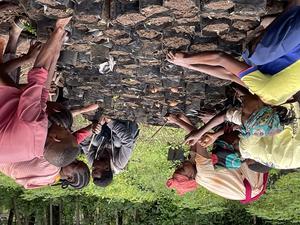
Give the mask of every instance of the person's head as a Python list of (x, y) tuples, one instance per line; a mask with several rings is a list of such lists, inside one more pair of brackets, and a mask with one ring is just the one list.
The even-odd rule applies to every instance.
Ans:
[(171, 189), (175, 189), (178, 195), (183, 195), (188, 192), (196, 190), (198, 185), (195, 179), (197, 171), (196, 168), (195, 164), (190, 161), (186, 160), (179, 166), (178, 166), (173, 175), (172, 178), (168, 179), (166, 183), (167, 188)]
[(176, 169), (174, 173), (174, 174), (178, 174), (188, 177), (190, 179), (195, 179), (197, 173), (196, 166), (196, 165), (189, 160), (185, 160), (187, 161), (182, 162)]
[(71, 129), (73, 122), (73, 118), (72, 114), (70, 110), (66, 108), (62, 105), (58, 103), (48, 103), (47, 109), (48, 113), (48, 119), (53, 125), (53, 123), (57, 125), (65, 128), (69, 130), (71, 130)]
[(101, 187), (105, 187), (109, 185), (112, 182), (113, 178), (113, 174), (110, 163), (110, 158), (108, 154), (107, 155), (94, 160), (92, 167), (92, 175), (94, 184)]
[(65, 187), (69, 185), (76, 189), (81, 189), (88, 185), (90, 178), (90, 172), (88, 167), (84, 162), (77, 160), (66, 166), (61, 168), (60, 174), (62, 183), (62, 186)]
[(63, 167), (72, 163), (80, 152), (80, 150), (75, 138), (69, 130), (54, 123), (53, 123), (49, 129), (48, 128), (48, 133), (45, 145), (44, 154), (44, 158), (49, 162), (54, 165), (58, 167)]

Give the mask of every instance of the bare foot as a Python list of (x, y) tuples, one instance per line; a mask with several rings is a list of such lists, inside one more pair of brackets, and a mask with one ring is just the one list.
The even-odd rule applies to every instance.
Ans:
[(16, 22), (14, 22), (11, 24), (11, 27), (10, 31), (9, 31), (11, 35), (19, 35), (23, 30), (23, 28), (22, 27), (17, 25)]
[(68, 23), (69, 23), (72, 18), (72, 16), (69, 17), (57, 19), (55, 26), (55, 29), (60, 28), (64, 29)]

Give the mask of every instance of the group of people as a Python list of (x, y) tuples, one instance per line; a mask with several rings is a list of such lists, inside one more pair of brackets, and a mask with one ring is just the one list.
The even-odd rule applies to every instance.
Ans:
[[(234, 105), (230, 106), (226, 110), (215, 115), (205, 115), (203, 119), (204, 125), (198, 129), (183, 115), (170, 115), (166, 118), (169, 122), (177, 125), (187, 131), (186, 143), (190, 145), (190, 158), (182, 163), (175, 171), (172, 177), (167, 182), (167, 186), (177, 190), (179, 195), (194, 190), (199, 186), (203, 187), (216, 194), (228, 199), (238, 200), (245, 204), (258, 199), (265, 191), (267, 186), (268, 172), (271, 168), (282, 169), (292, 169), (300, 167), (299, 155), (300, 138), (299, 101), (298, 96), (300, 89), (300, 77), (298, 73), (300, 69), (300, 1), (289, 1), (286, 9), (281, 15), (274, 19), (268, 18), (269, 23), (264, 22), (265, 30), (257, 39), (250, 42), (247, 49), (243, 54), (243, 62), (236, 59), (228, 54), (221, 52), (203, 52), (192, 55), (181, 53), (168, 53), (167, 60), (176, 65), (202, 72), (215, 77), (232, 81), (235, 85), (236, 97), (239, 101)], [(211, 146), (211, 152), (206, 151)]]
[[(300, 69), (300, 0), (291, 0), (283, 13), (269, 24), (264, 23), (265, 29), (264, 33), (250, 43), (248, 49), (243, 53), (244, 63), (224, 52), (202, 52), (195, 55), (169, 52), (166, 57), (169, 62), (180, 66), (202, 72), (221, 79), (226, 79), (236, 83), (235, 89), (238, 102), (222, 112), (201, 117), (204, 124), (201, 128), (196, 128), (184, 114), (168, 115), (165, 120), (187, 130), (186, 144), (190, 145), (190, 156), (175, 171), (172, 177), (167, 182), (167, 187), (175, 189), (180, 196), (201, 186), (222, 197), (247, 203), (256, 200), (266, 191), (269, 168), (288, 169), (300, 167), (299, 103), (294, 97), (300, 90), (300, 77), (297, 73)], [(97, 103), (80, 109), (70, 110), (57, 102), (49, 102), (49, 90), (54, 77), (55, 69), (61, 48), (68, 36), (65, 28), (71, 18), (57, 19), (53, 32), (45, 44), (38, 43), (32, 44), (27, 54), (17, 59), (15, 55), (18, 39), (22, 31), (22, 19), (16, 19), (10, 30), (8, 43), (1, 59), (0, 70), (0, 172), (4, 173), (26, 188), (35, 188), (43, 186), (60, 184), (63, 188), (70, 186), (79, 189), (87, 186), (91, 176), (95, 185), (105, 187), (111, 183), (114, 175), (124, 170), (132, 155), (135, 143), (139, 133), (138, 125), (132, 121), (117, 120), (102, 116), (97, 121), (82, 129), (72, 133), (73, 116), (98, 109)], [(34, 62), (33, 67), (28, 74), (27, 84), (19, 85), (19, 67), (28, 62)], [(81, 153), (85, 154), (92, 171), (86, 163), (75, 158)], [(208, 151), (210, 145), (212, 150)]]
[[(96, 103), (80, 109), (70, 110), (58, 102), (48, 101), (50, 96), (49, 90), (52, 86), (58, 58), (62, 46), (68, 37), (65, 27), (72, 18), (57, 19), (52, 33), (46, 43), (42, 44), (38, 42), (32, 43), (27, 54), (18, 58), (16, 56), (18, 40), (26, 22), (25, 18), (20, 17), (15, 19), (9, 32), (9, 39), (5, 49), (1, 50), (0, 79), (0, 122), (0, 172), (10, 177), (27, 189), (32, 189), (50, 185), (60, 185), (64, 188), (70, 186), (76, 189), (81, 189), (88, 185), (91, 177), (96, 186), (105, 187), (111, 183), (114, 175), (124, 170), (132, 154), (139, 129), (136, 122), (111, 119), (103, 115), (88, 126), (75, 132), (72, 132), (73, 117), (79, 114), (95, 110), (99, 107)], [(26, 84), (19, 84), (20, 73), (19, 68), (25, 63), (33, 63), (33, 68), (29, 71)], [(83, 161), (76, 159), (81, 152), (86, 155), (89, 166)]]

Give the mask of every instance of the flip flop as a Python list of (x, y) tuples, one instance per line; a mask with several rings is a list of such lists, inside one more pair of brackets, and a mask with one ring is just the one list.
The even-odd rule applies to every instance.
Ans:
[(16, 17), (13, 22), (13, 24), (17, 26), (19, 28), (23, 30), (26, 30), (27, 31), (29, 26), (31, 26), (31, 22), (30, 22), (29, 18), (28, 18), (24, 16), (18, 16), (20, 17)]

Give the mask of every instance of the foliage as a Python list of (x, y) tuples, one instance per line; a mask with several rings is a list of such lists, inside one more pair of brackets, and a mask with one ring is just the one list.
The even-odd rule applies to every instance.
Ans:
[(262, 199), (249, 207), (248, 210), (251, 213), (269, 220), (275, 220), (286, 224), (286, 220), (295, 223), (300, 223), (300, 173), (291, 173), (287, 175), (280, 178), (271, 189), (268, 190), (268, 191)]
[(174, 170), (174, 163), (166, 160), (168, 148), (182, 143), (184, 132), (175, 128), (164, 128), (153, 138), (149, 138), (159, 128), (157, 127), (143, 125), (141, 134), (138, 141), (132, 158), (126, 171), (116, 176), (112, 185), (104, 189), (97, 187), (91, 182), (88, 187), (80, 191), (69, 189), (65, 190), (57, 186), (43, 188), (36, 190), (25, 190), (16, 184), (10, 179), (4, 176), (0, 176), (0, 210), (10, 209), (16, 205), (22, 219), (35, 215), (36, 224), (45, 224), (49, 215), (49, 205), (56, 205), (62, 207), (63, 224), (73, 224), (77, 207), (79, 207), (81, 224), (106, 224), (115, 224), (116, 218), (122, 217), (124, 224), (162, 224), (171, 225), (176, 224), (223, 225), (238, 224), (249, 225), (254, 223), (267, 225), (300, 223), (300, 194), (300, 177), (299, 173), (294, 173), (283, 176), (278, 170), (272, 170), (271, 183), (267, 194), (256, 203), (246, 206), (242, 205), (238, 202), (228, 201), (213, 194), (200, 187), (197, 191), (189, 193), (182, 197), (177, 196), (174, 191), (165, 188), (165, 182)]

